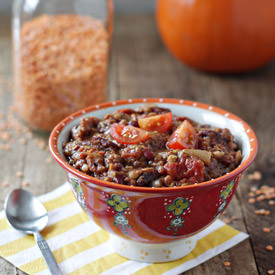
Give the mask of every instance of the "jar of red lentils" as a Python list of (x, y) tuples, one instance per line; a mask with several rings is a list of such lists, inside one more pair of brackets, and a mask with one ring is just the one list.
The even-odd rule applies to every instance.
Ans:
[(14, 70), (14, 98), (16, 108), (20, 117), (34, 129), (49, 131), (62, 119), (72, 113), (84, 107), (106, 101), (106, 87), (113, 21), (113, 5), (112, 0), (15, 0), (13, 7), (13, 48)]

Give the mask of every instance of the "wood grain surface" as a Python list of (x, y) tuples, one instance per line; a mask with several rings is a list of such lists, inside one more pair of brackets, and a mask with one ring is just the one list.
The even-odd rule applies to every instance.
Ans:
[[(193, 269), (184, 274), (190, 275), (205, 274), (215, 274), (219, 275), (228, 274), (267, 274), (268, 270), (275, 269), (275, 251), (267, 251), (265, 247), (272, 244), (275, 250), (275, 206), (269, 205), (267, 200), (257, 201), (253, 204), (248, 202), (251, 187), (259, 188), (264, 185), (275, 186), (274, 176), (275, 170), (275, 61), (256, 72), (240, 75), (225, 75), (209, 74), (191, 69), (174, 59), (164, 47), (158, 35), (153, 15), (147, 15), (120, 15), (115, 17), (115, 25), (108, 91), (110, 100), (140, 97), (168, 97), (189, 99), (203, 102), (223, 108), (241, 117), (254, 129), (259, 140), (259, 153), (254, 163), (243, 176), (236, 194), (223, 217), (229, 221), (232, 226), (250, 235), (249, 239)], [(51, 158), (47, 146), (48, 134), (43, 135), (26, 131), (21, 127), (18, 131), (14, 126), (6, 131), (12, 134), (9, 140), (13, 142), (9, 150), (1, 145), (7, 144), (4, 138), (0, 139), (0, 158), (1, 162), (0, 183), (0, 205), (3, 205), (4, 198), (11, 189), (19, 187), (28, 182), (26, 188), (36, 195), (45, 193), (61, 185), (65, 180), (65, 176), (62, 170)], [(10, 27), (8, 18), (0, 17), (0, 130), (7, 120), (12, 121), (13, 112), (12, 103), (12, 69)], [(0, 275), (25, 274), (0, 257)], [(270, 210), (270, 215), (264, 216), (254, 214), (255, 209), (263, 209)], [(262, 179), (248, 177), (255, 171), (260, 171)], [(263, 227), (272, 228), (270, 233), (263, 232)], [(223, 265), (225, 261), (232, 263), (228, 268)], [(4, 182), (8, 183), (6, 187), (1, 186)], [(21, 176), (16, 172), (23, 172)]]

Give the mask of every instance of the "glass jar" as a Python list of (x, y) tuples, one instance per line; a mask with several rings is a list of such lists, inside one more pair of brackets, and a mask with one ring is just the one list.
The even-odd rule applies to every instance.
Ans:
[(113, 25), (113, 5), (112, 0), (14, 0), (13, 9), (13, 20), (12, 24), (13, 34), (14, 85), (14, 97), (16, 109), (20, 117), (34, 129), (49, 131), (62, 119), (72, 113), (82, 108), (105, 101), (107, 96), (106, 92), (109, 55)]

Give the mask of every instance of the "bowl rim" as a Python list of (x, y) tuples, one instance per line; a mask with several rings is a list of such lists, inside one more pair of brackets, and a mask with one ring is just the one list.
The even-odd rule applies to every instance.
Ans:
[[(244, 171), (253, 161), (257, 155), (258, 147), (257, 138), (252, 128), (243, 120), (239, 117), (221, 108), (196, 101), (182, 99), (166, 98), (134, 98), (136, 99), (116, 100), (84, 108), (68, 116), (56, 125), (50, 134), (49, 143), (49, 148), (52, 155), (62, 168), (63, 168), (68, 172), (81, 179), (102, 187), (106, 187), (123, 191), (127, 191), (145, 193), (176, 193), (182, 191), (193, 190), (202, 187), (208, 187), (212, 185), (219, 184), (233, 179)], [(70, 123), (77, 118), (90, 112), (115, 106), (136, 104), (141, 103), (145, 104), (152, 103), (164, 103), (188, 106), (207, 110), (218, 114), (224, 116), (229, 119), (235, 120), (243, 125), (245, 132), (248, 137), (250, 145), (250, 151), (246, 160), (242, 162), (239, 166), (232, 171), (220, 177), (199, 183), (190, 185), (173, 187), (143, 187), (123, 185), (95, 178), (84, 173), (74, 168), (63, 158), (58, 150), (58, 138), (63, 129)]]

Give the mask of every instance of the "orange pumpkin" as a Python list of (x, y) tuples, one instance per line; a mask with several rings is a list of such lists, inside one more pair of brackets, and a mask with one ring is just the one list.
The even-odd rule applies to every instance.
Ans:
[(179, 59), (189, 65), (198, 69), (216, 72), (242, 72), (255, 69), (263, 65), (272, 59), (275, 55), (275, 0), (157, 0), (156, 17), (158, 28), (161, 36), (165, 44), (172, 54)]

